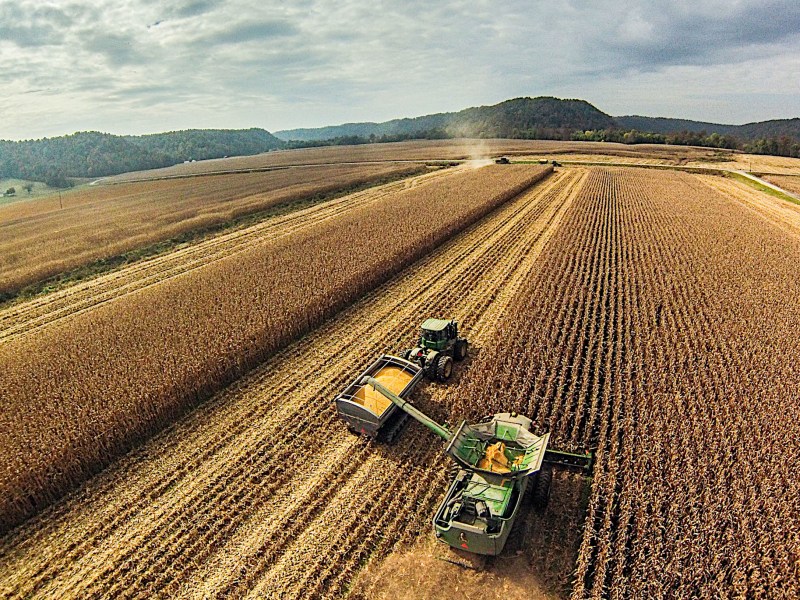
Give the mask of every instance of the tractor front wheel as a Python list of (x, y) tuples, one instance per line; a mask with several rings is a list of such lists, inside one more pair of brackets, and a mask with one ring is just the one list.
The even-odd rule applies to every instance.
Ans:
[(468, 341), (463, 338), (458, 338), (455, 344), (454, 351), (454, 357), (456, 361), (461, 361), (465, 359), (468, 353)]
[(442, 355), (438, 353), (435, 353), (425, 359), (423, 369), (426, 377), (430, 380), (437, 380), (437, 368), (440, 359)]

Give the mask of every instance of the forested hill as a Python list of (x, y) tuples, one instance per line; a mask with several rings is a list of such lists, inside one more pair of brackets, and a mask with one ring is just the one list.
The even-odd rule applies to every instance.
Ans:
[(695, 133), (705, 132), (709, 134), (714, 133), (721, 135), (733, 135), (738, 127), (734, 125), (720, 124), (681, 119), (658, 117), (649, 117), (636, 115), (615, 117), (616, 121), (622, 129), (661, 134), (670, 134), (685, 131)]
[(397, 119), (381, 123), (355, 123), (311, 129), (295, 129), (275, 132), (276, 136), (284, 140), (311, 141), (351, 137), (367, 138), (371, 137), (413, 137), (423, 134), (427, 137), (523, 138), (538, 139), (563, 136), (577, 130), (613, 128), (615, 124), (612, 118), (584, 100), (538, 97), (512, 99), (495, 105), (470, 108), (455, 113), (441, 113), (412, 118)]
[(786, 119), (780, 119), (736, 125), (721, 124), (680, 119), (647, 117), (641, 116), (622, 116), (614, 118), (620, 127), (627, 130), (634, 130), (662, 134), (672, 134), (686, 131), (696, 133), (704, 132), (708, 134), (730, 135), (745, 141), (752, 141), (764, 138), (779, 138), (784, 136), (800, 140), (800, 118)]
[(95, 132), (82, 132), (66, 136), (24, 141), (0, 141), (0, 178), (17, 178), (45, 182), (56, 187), (65, 187), (70, 177), (95, 177), (112, 175), (131, 171), (163, 167), (189, 160), (199, 160), (238, 155), (251, 155), (282, 147), (283, 142), (265, 130), (253, 128), (245, 130), (190, 130), (139, 136), (119, 136)]

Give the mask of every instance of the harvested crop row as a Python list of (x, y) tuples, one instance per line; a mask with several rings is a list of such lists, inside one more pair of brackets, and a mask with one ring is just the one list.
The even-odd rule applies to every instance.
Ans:
[[(520, 296), (487, 353), (479, 358), (458, 392), (461, 399), (454, 412), (489, 412), (503, 408), (530, 414), (542, 430), (551, 430), (555, 447), (597, 447), (597, 459), (573, 594), (573, 598), (629, 597), (796, 596), (800, 555), (800, 488), (783, 448), (800, 438), (800, 415), (795, 401), (800, 373), (786, 357), (800, 356), (800, 312), (791, 299), (800, 297), (800, 242), (686, 174), (596, 168), (543, 259), (540, 270)], [(532, 544), (531, 567), (537, 569), (543, 559)], [(536, 529), (552, 527), (546, 518)], [(486, 403), (473, 403), (483, 393)]]
[[(130, 597), (185, 596), (245, 595), (266, 586), (279, 571), (287, 574), (286, 584), (264, 593), (268, 596), (310, 597), (317, 591), (333, 597), (342, 593), (366, 560), (380, 557), (419, 532), (428, 533), (430, 514), (441, 492), (444, 475), (432, 459), (441, 449), (421, 428), (412, 426), (393, 447), (368, 445), (348, 433), (336, 416), (331, 398), (376, 354), (399, 349), (413, 339), (420, 321), (431, 314), (450, 315), (467, 323), (467, 335), (479, 346), (495, 326), (509, 299), (528, 277), (546, 243), (562, 221), (583, 174), (572, 171), (557, 174), (489, 216), (275, 357), (251, 374), (88, 483), (80, 491), (23, 525), (0, 542), (0, 560), (8, 567), (0, 575), (0, 588), (10, 597), (59, 596), (66, 590), (77, 596), (111, 595), (111, 589)], [(348, 536), (338, 568), (329, 569), (329, 549), (337, 544), (338, 529), (320, 530), (315, 527), (321, 512), (354, 522), (380, 522), (381, 527)], [(309, 586), (303, 578), (314, 571), (323, 574)], [(346, 484), (351, 480), (370, 482), (362, 487)], [(419, 402), (429, 410), (423, 389)], [(319, 537), (303, 535), (311, 527)], [(392, 485), (392, 495), (380, 494)]]
[(336, 216), (354, 208), (379, 200), (390, 194), (426, 183), (432, 179), (451, 176), (457, 170), (438, 170), (415, 177), (374, 187), (284, 215), (266, 220), (245, 228), (221, 234), (177, 250), (142, 261), (79, 284), (10, 306), (0, 311), (0, 341), (7, 341), (12, 337), (31, 334), (37, 329), (58, 320), (71, 317), (76, 313), (175, 276), (248, 249), (253, 243), (284, 236)]
[(35, 339), (21, 338), (0, 346), (0, 392), (9, 408), (0, 416), (3, 495), (0, 524), (7, 528), (81, 481), (147, 432), (163, 426), (188, 407), (203, 400), (403, 267), (552, 172), (550, 168), (486, 167), (405, 191), (288, 237), (253, 245), (252, 249), (108, 303), (64, 323), (40, 331)]
[(383, 164), (375, 165), (326, 166), (288, 169), (269, 172), (205, 177), (172, 181), (150, 182), (85, 188), (46, 199), (11, 204), (0, 209), (0, 294), (10, 294), (25, 286), (95, 261), (168, 239), (189, 231), (203, 229), (280, 204), (348, 188), (388, 177), (419, 172), (421, 167), (412, 165)]

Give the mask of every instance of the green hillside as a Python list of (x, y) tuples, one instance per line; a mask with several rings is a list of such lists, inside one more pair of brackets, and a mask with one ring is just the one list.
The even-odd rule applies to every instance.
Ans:
[(381, 123), (354, 123), (311, 129), (298, 129), (278, 131), (274, 134), (282, 140), (314, 141), (355, 136), (360, 138), (412, 136), (424, 134), (440, 137), (510, 138), (541, 138), (550, 137), (579, 129), (603, 129), (616, 126), (613, 119), (586, 101), (572, 99), (564, 100), (551, 97), (519, 98), (505, 101), (495, 105), (470, 108), (455, 113), (441, 113), (412, 118), (397, 119)]
[(241, 130), (190, 130), (139, 136), (119, 136), (96, 132), (82, 132), (60, 137), (21, 141), (0, 141), (0, 178), (15, 178), (44, 182), (54, 187), (66, 187), (70, 178), (87, 178), (113, 175), (125, 172), (163, 167), (189, 160), (199, 160), (236, 155), (251, 155), (282, 147), (284, 143), (263, 129)]
[(784, 136), (800, 139), (800, 118), (773, 120), (750, 123), (742, 125), (733, 125), (658, 117), (657, 118), (634, 115), (615, 117), (616, 121), (622, 129), (662, 134), (672, 134), (686, 131), (694, 133), (706, 132), (707, 134), (716, 133), (720, 135), (730, 135), (745, 141), (752, 141), (764, 138), (777, 138)]

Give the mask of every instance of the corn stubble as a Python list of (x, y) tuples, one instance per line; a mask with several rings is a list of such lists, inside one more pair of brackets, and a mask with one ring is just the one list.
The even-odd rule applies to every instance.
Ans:
[(36, 335), (12, 340), (0, 347), (0, 394), (6, 403), (0, 419), (2, 499), (0, 503), (0, 530), (13, 526), (101, 468), (148, 433), (171, 422), (175, 416), (237, 378), (284, 345), (308, 331), (376, 285), (551, 172), (547, 167), (487, 167), (438, 179), (347, 212), (288, 237), (254, 244), (234, 255), (108, 303), (38, 331)]
[[(494, 341), (481, 352), (459, 389), (452, 417), (512, 409), (531, 416), (540, 429), (552, 431), (552, 445), (573, 449), (597, 448), (597, 460), (576, 567), (570, 583), (572, 598), (701, 598), (722, 597), (795, 598), (800, 596), (800, 483), (797, 476), (800, 433), (800, 372), (795, 361), (800, 354), (800, 239), (759, 218), (690, 175), (627, 169), (595, 169), (546, 253), (538, 271), (499, 325)], [(548, 560), (534, 546), (527, 550), (534, 570)], [(548, 510), (550, 514), (570, 508), (559, 505)], [(552, 517), (536, 524), (547, 529)]]

